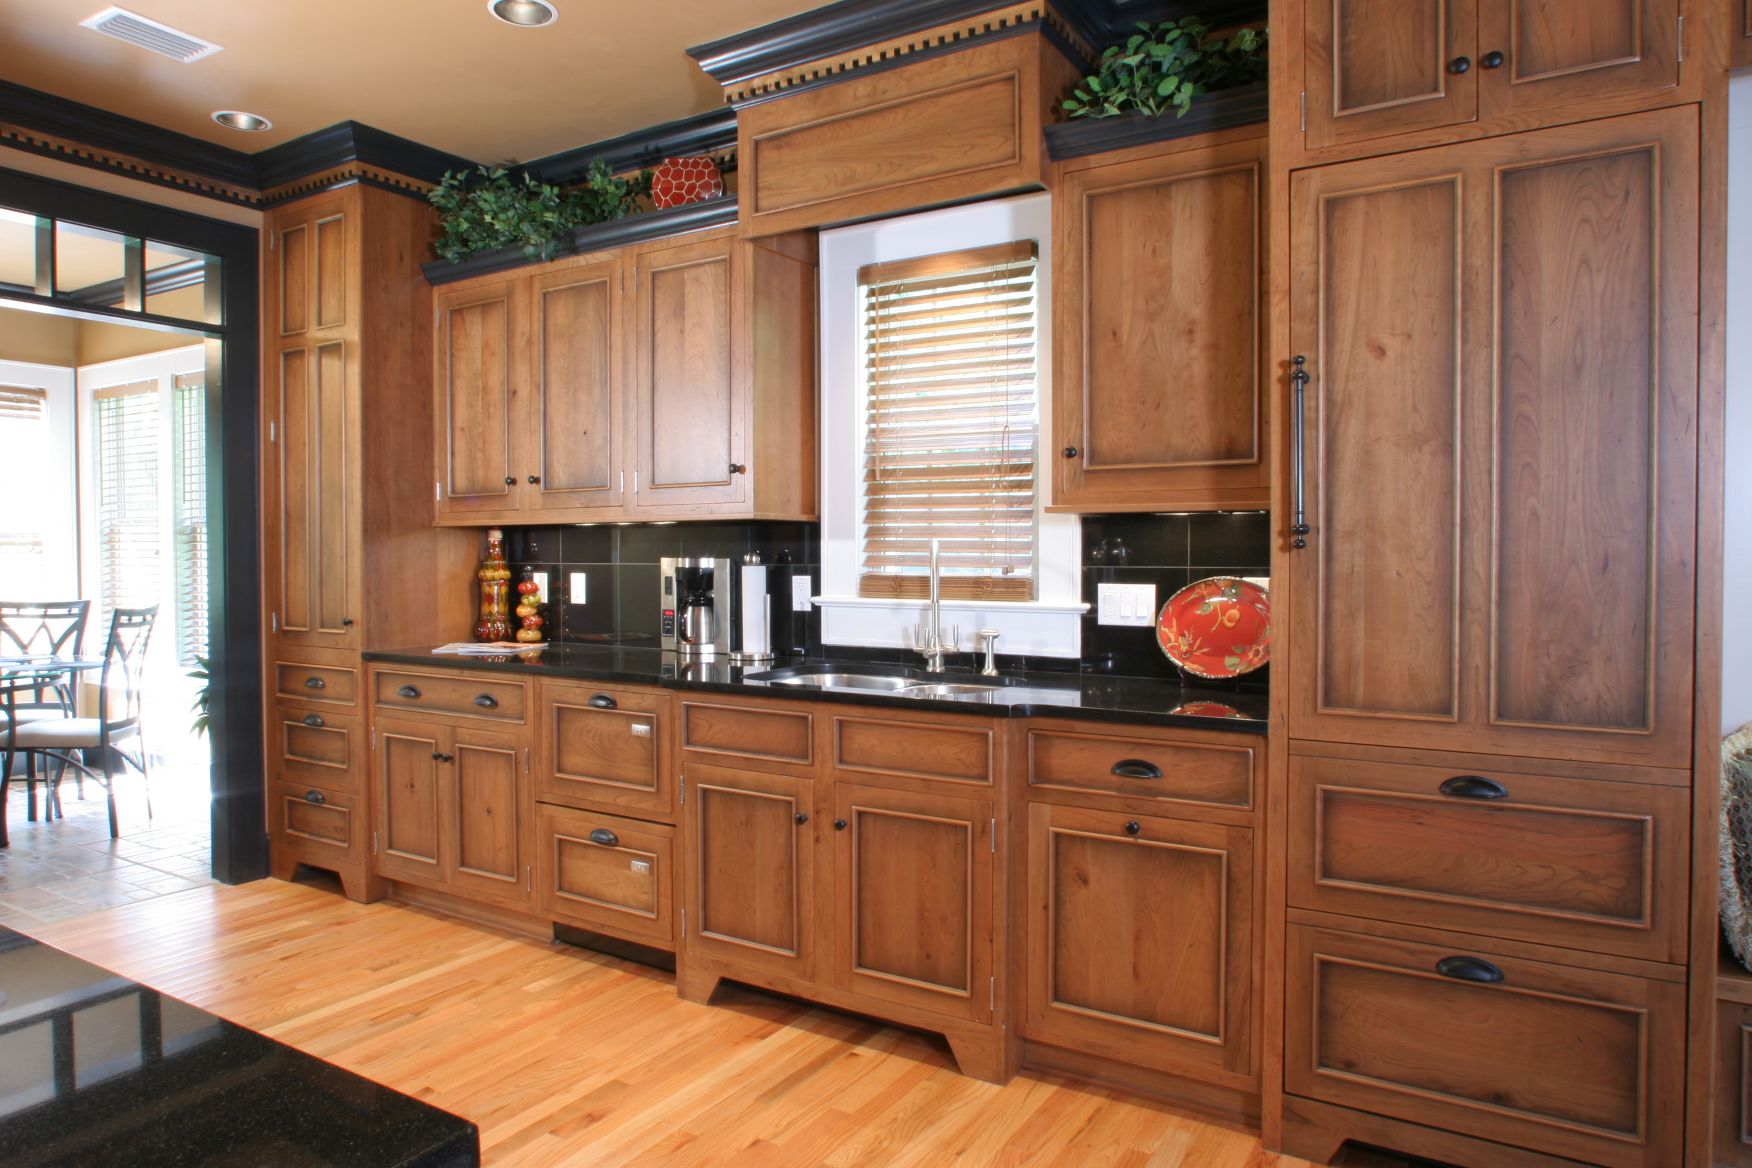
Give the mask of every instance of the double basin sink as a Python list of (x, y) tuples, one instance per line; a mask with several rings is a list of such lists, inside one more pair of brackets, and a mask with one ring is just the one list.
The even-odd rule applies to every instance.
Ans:
[(1003, 688), (1017, 684), (1017, 679), (999, 676), (929, 674), (922, 671), (900, 667), (879, 667), (823, 663), (784, 668), (746, 675), (746, 680), (765, 682), (773, 686), (858, 692), (925, 699), (991, 696)]

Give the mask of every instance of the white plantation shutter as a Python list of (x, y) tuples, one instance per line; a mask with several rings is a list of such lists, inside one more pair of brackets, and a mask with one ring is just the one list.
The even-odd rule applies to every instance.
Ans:
[(205, 452), (206, 440), (204, 374), (178, 374), (175, 379), (173, 409), (174, 442), (173, 495), (174, 517), (173, 544), (177, 648), (179, 664), (193, 665), (196, 658), (208, 655), (208, 543)]
[(51, 454), (46, 392), (44, 388), (0, 385), (0, 451), (6, 452), (0, 459), (0, 596), (10, 600), (25, 600), (39, 595), (46, 570), (44, 511), (30, 501), (53, 481), (50, 469)]
[(102, 389), (95, 392), (98, 511), (98, 561), (104, 622), (112, 609), (155, 604), (160, 594), (159, 430), (160, 426), (158, 384), (155, 380)]
[(1035, 597), (1038, 406), (1036, 252), (1031, 240), (866, 266), (859, 271), (865, 386), (861, 597), (923, 597), (926, 593), (931, 539), (940, 540), (944, 596), (1028, 601)]

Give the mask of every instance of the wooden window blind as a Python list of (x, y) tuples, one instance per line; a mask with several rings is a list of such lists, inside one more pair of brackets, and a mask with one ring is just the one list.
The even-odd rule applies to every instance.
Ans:
[(160, 405), (156, 380), (96, 390), (98, 569), (103, 609), (156, 604), (160, 595)]
[(927, 595), (930, 543), (939, 539), (944, 597), (1016, 601), (1036, 598), (1036, 506), (1039, 427), (1037, 348), (1036, 248), (1032, 240), (866, 266), (859, 271), (865, 387), (860, 596), (913, 599)]
[(6, 453), (0, 460), (0, 552), (0, 588), (8, 599), (39, 596), (46, 568), (46, 533), (42, 530), (43, 510), (30, 502), (51, 481), (47, 391), (43, 388), (0, 385), (0, 450)]
[(198, 658), (208, 655), (208, 537), (206, 487), (206, 457), (205, 376), (198, 373), (177, 375), (174, 383), (173, 412), (173, 469), (174, 513), (173, 548), (178, 662), (192, 666)]

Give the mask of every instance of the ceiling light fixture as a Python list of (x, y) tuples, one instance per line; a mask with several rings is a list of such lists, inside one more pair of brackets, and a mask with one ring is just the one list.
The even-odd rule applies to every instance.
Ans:
[(528, 28), (543, 27), (556, 21), (559, 16), (557, 8), (547, 0), (488, 0), (487, 7), (492, 16), (503, 22), (517, 27)]
[(233, 110), (221, 110), (213, 113), (212, 118), (216, 123), (227, 128), (248, 132), (266, 131), (272, 127), (272, 123), (267, 118), (248, 112)]

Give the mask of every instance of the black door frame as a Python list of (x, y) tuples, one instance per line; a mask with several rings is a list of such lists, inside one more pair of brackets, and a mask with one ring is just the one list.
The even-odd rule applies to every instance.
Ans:
[[(259, 232), (253, 228), (0, 167), (0, 206), (196, 249), (222, 260), (222, 325), (208, 326), (206, 403), (211, 681), (210, 698), (212, 873), (217, 880), (235, 884), (265, 877), (268, 871), (262, 744), (261, 612), (258, 469), (259, 383)], [(75, 309), (84, 316), (139, 322), (137, 314), (89, 309), (40, 297), (0, 292), (0, 302)]]

